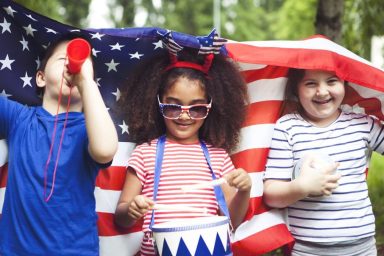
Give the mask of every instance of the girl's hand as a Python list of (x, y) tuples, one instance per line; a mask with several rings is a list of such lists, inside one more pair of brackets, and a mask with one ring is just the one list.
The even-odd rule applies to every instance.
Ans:
[(128, 208), (128, 216), (133, 219), (136, 220), (140, 219), (141, 218), (150, 210), (154, 207), (154, 202), (150, 199), (142, 195), (138, 195), (134, 197), (134, 198), (131, 202)]
[(229, 185), (238, 189), (238, 191), (250, 192), (252, 185), (252, 181), (249, 174), (243, 169), (241, 168), (239, 168), (226, 175), (224, 177)]
[[(306, 194), (310, 196), (327, 196), (331, 195), (333, 191), (339, 186), (338, 181), (342, 176), (338, 173), (334, 173), (339, 164), (337, 163), (330, 163), (319, 165), (315, 165), (316, 159), (312, 156), (311, 156), (304, 160), (302, 165), (300, 174), (296, 181), (300, 189)], [(317, 166), (319, 168), (314, 168)]]

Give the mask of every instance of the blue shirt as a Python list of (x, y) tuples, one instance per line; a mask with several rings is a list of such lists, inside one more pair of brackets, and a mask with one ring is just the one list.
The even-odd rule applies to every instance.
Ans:
[[(100, 168), (109, 166), (97, 164), (90, 156), (88, 152), (88, 141), (83, 113), (77, 112), (69, 112), (55, 178), (53, 175), (66, 113), (57, 115), (57, 129), (50, 162), (45, 175), (45, 168), (51, 145), (56, 116), (53, 116), (41, 107), (27, 107), (0, 96), (0, 137), (6, 138), (9, 152), (8, 171), (8, 177), (3, 209), (0, 221), (0, 255), (99, 255), (94, 192), (96, 177)], [(54, 183), (53, 194), (48, 203), (44, 200), (49, 194)], [(44, 180), (46, 176), (46, 195), (44, 198)]]

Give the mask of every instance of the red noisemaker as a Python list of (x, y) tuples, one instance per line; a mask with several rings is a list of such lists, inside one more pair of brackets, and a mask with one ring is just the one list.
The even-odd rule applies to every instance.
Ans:
[(67, 54), (69, 62), (68, 65), (68, 69), (70, 73), (75, 74), (80, 72), (82, 65), (83, 64), (90, 54), (91, 48), (90, 44), (85, 40), (81, 38), (77, 38), (70, 41), (67, 46)]

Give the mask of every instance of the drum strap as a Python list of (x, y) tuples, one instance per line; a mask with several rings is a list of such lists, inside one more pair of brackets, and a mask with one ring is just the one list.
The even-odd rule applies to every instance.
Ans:
[[(166, 137), (167, 136), (163, 135), (158, 139), (157, 145), (156, 152), (155, 173), (154, 182), (153, 201), (156, 202), (157, 195), (160, 178), (161, 171), (165, 145)], [(226, 204), (223, 192), (220, 186), (214, 186), (214, 190), (217, 201), (220, 209), (225, 215), (229, 220), (230, 218), (228, 208)], [(209, 152), (204, 142), (200, 140), (200, 145), (203, 151), (205, 157), (213, 179), (217, 179), (213, 171), (210, 160)], [(152, 210), (151, 220), (150, 222), (149, 229), (151, 229), (154, 224), (154, 210)]]

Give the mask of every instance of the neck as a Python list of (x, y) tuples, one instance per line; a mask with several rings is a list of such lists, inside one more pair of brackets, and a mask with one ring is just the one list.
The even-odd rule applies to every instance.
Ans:
[(68, 104), (68, 98), (63, 98), (62, 97), (60, 105), (57, 100), (47, 100), (43, 98), (43, 102), (42, 107), (48, 112), (53, 115), (64, 113), (68, 111), (69, 112), (82, 112), (82, 106), (81, 101), (76, 101), (71, 99), (71, 101), (69, 107), (67, 106)]

